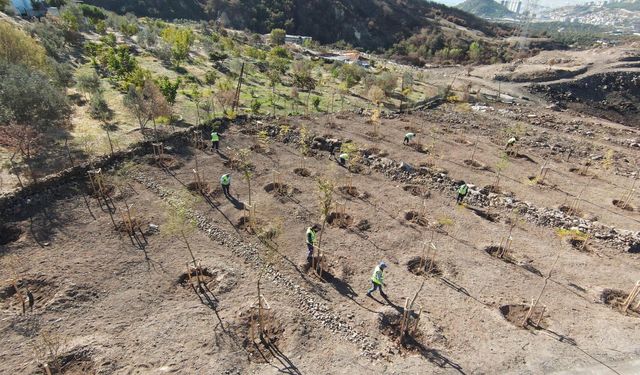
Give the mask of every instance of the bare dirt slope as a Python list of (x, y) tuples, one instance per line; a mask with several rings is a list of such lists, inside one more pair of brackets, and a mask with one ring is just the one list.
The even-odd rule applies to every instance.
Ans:
[[(2, 305), (0, 367), (2, 373), (44, 373), (37, 360), (46, 361), (63, 373), (166, 373), (277, 374), (430, 373), (445, 374), (502, 373), (533, 374), (572, 370), (633, 374), (636, 367), (630, 362), (640, 354), (637, 305), (624, 314), (618, 308), (638, 279), (640, 201), (635, 194), (623, 210), (611, 202), (622, 199), (634, 181), (637, 149), (625, 140), (638, 136), (637, 131), (590, 119), (521, 107), (498, 107), (483, 113), (463, 104), (449, 104), (433, 111), (383, 119), (378, 137), (364, 115), (350, 114), (233, 125), (223, 132), (221, 154), (200, 150), (186, 141), (167, 145), (173, 169), (158, 168), (148, 155), (107, 173), (118, 226), (126, 215), (125, 204), (132, 208), (148, 243), (138, 244), (125, 233), (115, 231), (109, 214), (89, 196), (89, 211), (81, 194), (69, 194), (76, 186), (61, 186), (65, 199), (52, 195), (44, 207), (27, 207), (10, 217), (3, 213), (0, 301)], [(321, 238), (327, 264), (322, 279), (305, 267), (304, 231), (311, 223), (320, 223), (318, 178), (334, 183), (332, 213)], [(180, 233), (170, 226), (182, 211), (197, 224), (184, 232), (195, 258), (206, 268), (200, 291), (190, 287), (186, 273), (191, 258)], [(416, 330), (402, 346), (398, 343), (399, 320), (406, 300), (424, 283), (415, 303), (423, 310)], [(388, 301), (365, 297), (373, 267), (382, 260), (390, 264), (386, 274)], [(252, 149), (251, 205), (255, 208), (254, 225), (248, 226), (249, 188), (237, 166), (240, 149)], [(264, 341), (251, 340), (249, 321), (256, 313), (259, 279), (267, 323)], [(325, 149), (333, 140), (352, 140), (350, 171), (337, 165)], [(415, 271), (426, 242), (434, 242), (436, 266), (426, 275)], [(22, 314), (12, 279), (22, 294), (30, 289), (36, 298), (33, 313)], [(455, 205), (455, 187), (461, 179), (472, 185), (466, 205)], [(232, 172), (231, 199), (224, 198), (217, 184), (220, 174)], [(517, 154), (506, 158), (501, 151), (508, 136), (519, 135)], [(197, 168), (208, 185), (204, 194), (190, 192)], [(401, 143), (408, 130), (416, 133), (423, 152)], [(521, 327), (529, 303), (541, 296), (527, 329)], [(496, 247), (510, 236), (512, 244), (503, 258), (496, 258)], [(59, 351), (35, 350), (45, 337)], [(578, 229), (586, 234), (586, 245), (570, 235)], [(549, 168), (544, 179), (538, 176), (543, 165)], [(342, 211), (349, 217), (334, 219)], [(310, 142), (300, 146), (307, 133)]]

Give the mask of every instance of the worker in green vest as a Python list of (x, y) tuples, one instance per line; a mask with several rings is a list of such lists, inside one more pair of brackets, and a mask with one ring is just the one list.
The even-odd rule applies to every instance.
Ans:
[(416, 134), (411, 132), (409, 133), (407, 133), (404, 138), (403, 144), (408, 145), (416, 136)]
[(218, 130), (213, 130), (211, 134), (211, 143), (212, 141), (211, 147), (212, 151), (214, 149), (217, 151), (219, 151), (219, 143), (220, 137), (217, 131)]
[(458, 189), (457, 192), (457, 204), (461, 204), (468, 193), (468, 186), (463, 180), (462, 183)]
[(317, 224), (307, 228), (306, 233), (306, 242), (308, 251), (307, 256), (307, 262), (310, 264), (312, 260), (314, 251), (314, 246), (316, 245), (317, 233), (320, 229)]
[(225, 197), (230, 197), (230, 188), (231, 178), (230, 174), (225, 174), (221, 176), (220, 181)]
[(367, 297), (372, 297), (372, 294), (374, 291), (379, 289), (381, 296), (386, 299), (387, 295), (383, 291), (382, 287), (387, 285), (384, 282), (384, 277), (383, 273), (387, 266), (384, 262), (380, 262), (375, 268), (371, 277), (372, 287), (367, 293)]
[(338, 162), (342, 167), (346, 166), (346, 163), (349, 159), (349, 154), (345, 153), (343, 153), (339, 155)]

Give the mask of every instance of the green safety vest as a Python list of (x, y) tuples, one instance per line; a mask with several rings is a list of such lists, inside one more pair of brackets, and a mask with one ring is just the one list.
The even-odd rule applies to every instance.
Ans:
[(465, 184), (464, 184), (458, 189), (458, 193), (462, 195), (466, 195), (468, 191), (468, 186)]
[(226, 186), (230, 184), (230, 181), (231, 177), (227, 174), (225, 175), (223, 175), (220, 179), (221, 184)]
[(345, 153), (344, 153), (339, 156), (339, 157), (345, 160), (348, 160), (349, 159), (349, 155)]
[(307, 243), (312, 245), (315, 244), (316, 240), (316, 233), (311, 229), (313, 228), (309, 227), (306, 232), (307, 238)]
[(219, 141), (219, 136), (217, 132), (212, 132), (211, 135), (211, 141), (214, 142)]
[(410, 140), (414, 138), (415, 136), (415, 134), (413, 133), (407, 133), (405, 136), (406, 138)]
[(383, 271), (378, 264), (374, 270), (371, 280), (376, 284), (378, 285), (382, 285), (384, 282)]

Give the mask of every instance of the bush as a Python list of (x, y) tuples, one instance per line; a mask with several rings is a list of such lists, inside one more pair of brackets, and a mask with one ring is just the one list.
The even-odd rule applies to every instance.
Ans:
[(91, 20), (95, 23), (99, 20), (103, 20), (107, 19), (107, 16), (102, 9), (95, 6), (90, 5), (86, 4), (79, 4), (79, 7), (81, 11), (83, 16), (90, 19)]
[(285, 44), (286, 33), (285, 30), (281, 29), (272, 29), (270, 35), (270, 40), (272, 44), (277, 45), (281, 45)]
[(96, 93), (98, 94), (92, 96), (89, 107), (89, 113), (91, 118), (105, 122), (110, 121), (113, 117), (113, 111), (110, 109), (108, 104), (101, 93)]
[(209, 57), (211, 61), (222, 61), (228, 58), (229, 57), (227, 53), (217, 51), (213, 51), (209, 53)]
[(22, 65), (18, 65), (0, 61), (0, 127), (12, 123), (28, 125), (41, 130), (65, 124), (69, 117), (71, 110), (66, 98), (64, 91), (54, 86), (45, 74)]
[(275, 57), (282, 58), (290, 60), (291, 56), (288, 50), (285, 48), (281, 46), (275, 46), (277, 47), (273, 47), (269, 53), (270, 57)]
[(37, 37), (49, 56), (59, 61), (63, 56), (65, 45), (65, 35), (63, 31), (50, 22), (40, 22), (31, 24), (30, 31), (31, 35)]
[(95, 71), (91, 70), (92, 71), (82, 71), (77, 74), (76, 82), (79, 90), (85, 94), (90, 94), (92, 95), (96, 93), (100, 90), (101, 82), (98, 76)]
[(0, 59), (12, 64), (18, 64), (41, 70), (47, 70), (46, 57), (46, 52), (44, 48), (36, 42), (33, 38), (6, 22), (0, 20)]

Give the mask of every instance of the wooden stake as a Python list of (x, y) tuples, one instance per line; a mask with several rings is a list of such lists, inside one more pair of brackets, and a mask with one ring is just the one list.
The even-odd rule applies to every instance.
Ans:
[(640, 293), (640, 281), (638, 281), (632, 290), (629, 294), (623, 305), (622, 311), (626, 313), (629, 307), (634, 301), (638, 296)]

